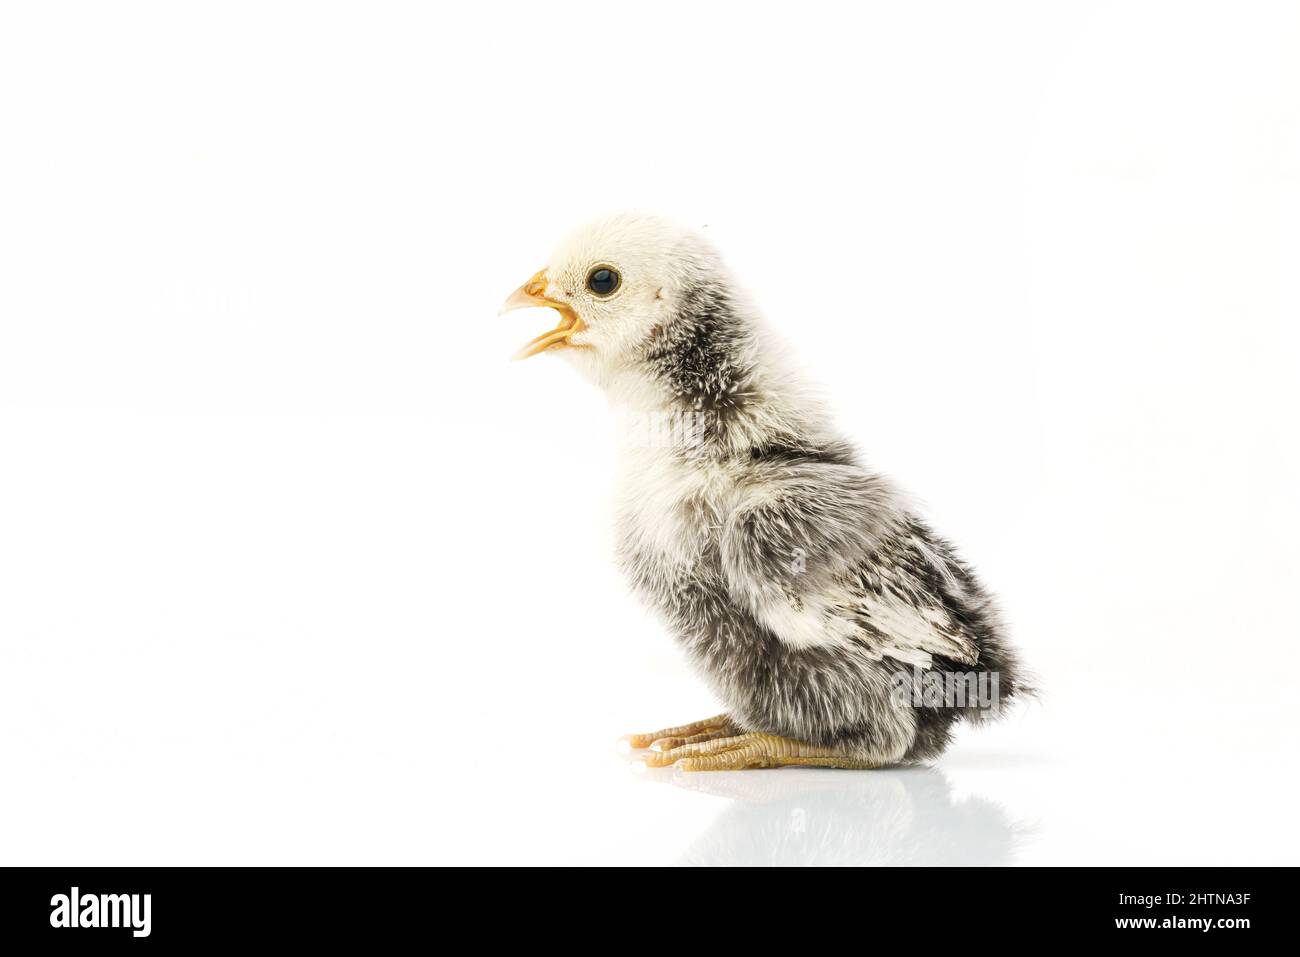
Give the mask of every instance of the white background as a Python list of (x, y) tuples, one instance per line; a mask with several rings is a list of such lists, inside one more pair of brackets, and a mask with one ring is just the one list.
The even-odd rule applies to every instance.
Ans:
[[(1300, 8), (1287, 3), (225, 4), (6, 4), (0, 22), (0, 861), (7, 864), (681, 862), (1297, 864), (1295, 675), (1300, 282)], [(704, 228), (826, 389), (869, 460), (912, 490), (999, 592), (1046, 696), (996, 728), (964, 733), (933, 769), (693, 776), (639, 773), (614, 751), (616, 736), (704, 716), (717, 709), (657, 624), (629, 597), (610, 560), (611, 415), (602, 396), (552, 356), (511, 365), (511, 351), (552, 321), (536, 311), (495, 318), (502, 298), (541, 266), (556, 238), (593, 212), (649, 209)]]

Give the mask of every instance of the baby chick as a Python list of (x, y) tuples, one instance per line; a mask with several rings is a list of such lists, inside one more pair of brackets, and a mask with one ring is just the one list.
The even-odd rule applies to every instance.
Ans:
[(537, 305), (557, 310), (560, 324), (524, 345), (519, 357), (556, 352), (605, 390), (626, 417), (617, 541), (620, 561), (638, 594), (665, 619), (686, 654), (728, 710), (720, 716), (629, 738), (653, 767), (676, 764), (685, 771), (800, 765), (862, 769), (933, 758), (946, 747), (957, 719), (981, 721), (1026, 689), (991, 596), (970, 570), (883, 478), (863, 466), (734, 282), (712, 246), (699, 236), (655, 217), (625, 214), (599, 220), (568, 236), (543, 268), (507, 300), (502, 311)]

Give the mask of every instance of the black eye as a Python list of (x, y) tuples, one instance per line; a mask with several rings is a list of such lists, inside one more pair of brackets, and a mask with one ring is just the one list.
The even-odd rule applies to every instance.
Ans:
[(587, 278), (587, 287), (594, 294), (604, 297), (611, 295), (619, 286), (621, 279), (619, 273), (611, 267), (605, 266), (599, 266), (591, 270)]

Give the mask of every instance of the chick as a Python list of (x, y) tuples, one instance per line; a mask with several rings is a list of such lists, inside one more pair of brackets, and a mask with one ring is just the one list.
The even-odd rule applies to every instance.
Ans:
[(655, 217), (625, 213), (595, 221), (562, 241), (546, 266), (508, 298), (502, 310), (544, 305), (560, 313), (559, 325), (524, 345), (519, 357), (555, 352), (604, 389), (625, 418), (617, 528), (618, 557), (636, 592), (664, 618), (687, 656), (728, 710), (715, 717), (628, 738), (652, 767), (673, 764), (688, 771), (800, 765), (864, 769), (934, 758), (947, 746), (956, 720), (982, 721), (1027, 690), (990, 594), (944, 540), (936, 536), (887, 481), (864, 466), (731, 277), (713, 247), (697, 234)]

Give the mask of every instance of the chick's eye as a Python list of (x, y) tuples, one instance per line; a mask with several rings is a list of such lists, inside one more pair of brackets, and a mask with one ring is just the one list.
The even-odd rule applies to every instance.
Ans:
[(591, 270), (587, 278), (587, 286), (591, 292), (599, 296), (609, 296), (617, 289), (621, 281), (619, 273), (610, 267), (606, 266), (599, 266)]

